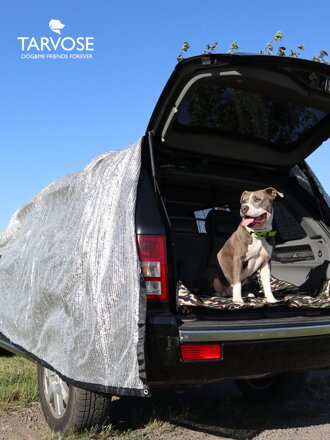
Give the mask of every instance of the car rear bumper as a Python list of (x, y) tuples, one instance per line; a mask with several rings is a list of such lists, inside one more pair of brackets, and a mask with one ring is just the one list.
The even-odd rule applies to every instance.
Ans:
[(185, 329), (179, 330), (180, 343), (210, 342), (215, 341), (254, 341), (259, 340), (282, 339), (317, 336), (326, 335), (330, 335), (330, 325), (312, 325), (310, 326), (306, 326), (288, 327), (284, 326), (279, 328), (258, 328), (242, 330), (222, 330), (224, 329), (216, 330), (203, 330)]
[[(178, 323), (172, 315), (156, 316), (151, 315), (148, 320), (147, 335), (147, 378), (150, 385), (161, 386), (196, 385), (217, 380), (259, 377), (291, 371), (300, 371), (317, 369), (330, 368), (330, 323), (314, 321), (314, 325), (290, 325), (274, 327), (274, 323), (262, 323), (259, 328), (253, 327), (253, 323), (247, 323), (249, 328), (241, 329), (229, 328), (228, 324), (219, 329), (219, 323)], [(194, 344), (200, 344), (217, 343), (221, 344), (222, 352), (222, 359), (217, 360), (185, 361), (181, 360), (181, 345)]]

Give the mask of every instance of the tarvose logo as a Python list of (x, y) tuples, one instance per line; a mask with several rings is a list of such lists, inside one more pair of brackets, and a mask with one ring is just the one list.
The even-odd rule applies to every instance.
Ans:
[[(37, 37), (21, 36), (16, 38), (20, 41), (21, 58), (24, 59), (93, 59), (94, 43), (94, 37), (79, 36), (74, 38), (69, 36), (55, 38), (42, 36), (43, 37)], [(62, 30), (67, 26), (58, 19), (51, 19), (49, 22), (49, 30), (60, 35)]]
[(65, 26), (66, 25), (62, 24), (60, 20), (55, 19), (51, 19), (49, 23), (49, 29), (56, 33), (61, 34), (61, 28), (62, 30)]

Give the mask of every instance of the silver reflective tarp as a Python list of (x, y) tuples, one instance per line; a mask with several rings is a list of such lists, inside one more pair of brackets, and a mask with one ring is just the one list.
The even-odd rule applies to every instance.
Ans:
[(66, 176), (51, 184), (15, 213), (8, 226), (0, 235), (0, 332), (16, 344), (46, 363), (66, 378), (82, 383), (101, 385), (103, 390), (135, 390), (137, 395), (143, 388), (143, 351), (144, 307), (140, 285), (140, 265), (137, 253), (134, 218), (137, 187), (140, 170), (141, 146), (140, 141), (123, 150), (107, 152), (96, 157), (83, 171)]

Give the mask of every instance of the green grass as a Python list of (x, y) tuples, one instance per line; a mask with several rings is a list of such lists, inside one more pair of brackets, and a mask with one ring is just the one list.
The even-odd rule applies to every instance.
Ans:
[(37, 377), (36, 370), (36, 365), (29, 361), (21, 357), (14, 356), (12, 357), (6, 357), (0, 356), (0, 411), (5, 411), (12, 405), (26, 406), (28, 404), (34, 401), (38, 401)]

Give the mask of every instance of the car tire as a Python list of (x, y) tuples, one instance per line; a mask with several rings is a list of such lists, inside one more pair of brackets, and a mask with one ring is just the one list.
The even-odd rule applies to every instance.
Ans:
[(307, 380), (308, 374), (307, 372), (297, 373), (284, 373), (274, 376), (262, 378), (241, 380), (236, 380), (235, 383), (242, 394), (249, 399), (266, 403), (279, 403), (288, 401), (295, 397), (302, 389)]
[(56, 373), (38, 364), (38, 384), (41, 407), (45, 418), (51, 429), (56, 432), (69, 433), (76, 432), (96, 426), (100, 426), (104, 424), (108, 417), (110, 412), (111, 396), (101, 394), (72, 386), (63, 381)]

